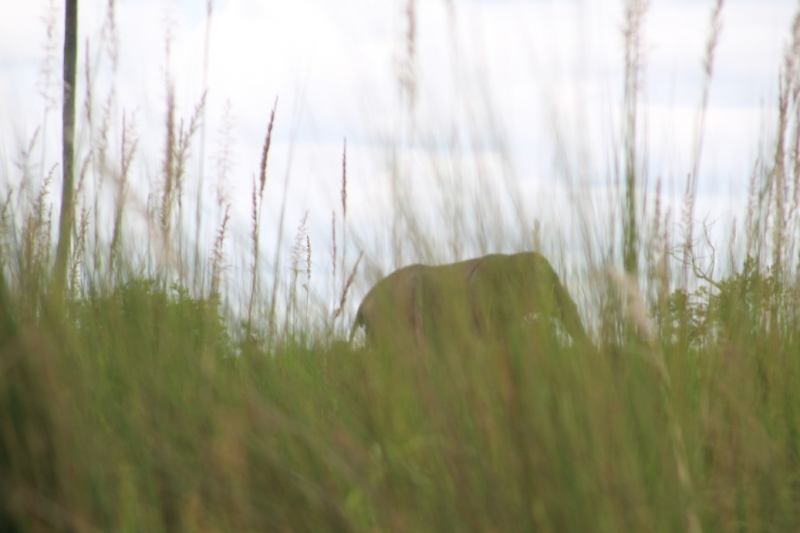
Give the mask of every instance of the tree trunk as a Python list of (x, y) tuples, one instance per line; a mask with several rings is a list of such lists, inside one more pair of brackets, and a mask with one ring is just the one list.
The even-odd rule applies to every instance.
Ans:
[(78, 4), (77, 0), (66, 0), (65, 21), (64, 61), (63, 65), (64, 87), (62, 132), (63, 146), (63, 176), (62, 199), (59, 229), (59, 236), (56, 255), (55, 270), (55, 282), (58, 289), (62, 292), (66, 284), (67, 263), (69, 254), (74, 212), (74, 144), (75, 122), (75, 95), (77, 52), (77, 14)]

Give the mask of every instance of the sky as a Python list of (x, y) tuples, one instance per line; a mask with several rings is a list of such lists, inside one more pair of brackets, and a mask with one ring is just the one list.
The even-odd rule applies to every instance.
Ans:
[[(282, 218), (285, 246), (289, 246), (305, 212), (318, 271), (330, 272), (332, 216), (339, 220), (338, 239), (347, 231), (351, 266), (359, 249), (368, 252), (370, 275), (416, 260), (450, 260), (489, 251), (509, 251), (516, 246), (511, 229), (525, 233), (539, 220), (547, 230), (574, 224), (568, 184), (577, 181), (589, 185), (594, 210), (608, 209), (614, 149), (618, 145), (623, 82), (623, 0), (416, 0), (414, 60), (408, 57), (406, 0), (216, 0), (209, 23), (204, 0), (118, 0), (115, 4), (115, 46), (108, 43), (107, 0), (80, 0), (78, 109), (86, 100), (86, 60), (90, 63), (95, 117), (113, 92), (112, 130), (120, 137), (122, 116), (135, 123), (139, 143), (132, 203), (141, 205), (158, 182), (168, 77), (175, 90), (178, 116), (188, 121), (206, 88), (205, 126), (195, 139), (186, 188), (187, 198), (203, 191), (202, 231), (209, 243), (221, 218), (217, 203), (231, 204), (233, 235), (231, 257), (247, 256), (252, 190), (272, 107), (277, 103), (263, 214), (265, 250), (274, 250)], [(723, 27), (716, 54), (701, 163), (697, 218), (724, 220), (741, 211), (761, 139), (772, 134), (779, 67), (797, 5), (793, 0), (726, 0), (722, 13)], [(651, 0), (644, 19), (642, 92), (640, 101), (642, 152), (647, 154), (649, 189), (660, 177), (666, 197), (679, 198), (691, 167), (694, 129), (702, 92), (702, 60), (709, 32), (712, 0)], [(59, 86), (63, 6), (55, 0), (0, 0), (0, 180), (19, 180), (14, 158), (37, 130), (41, 134), (36, 159), (44, 175), (59, 159)], [(402, 200), (420, 213), (411, 231), (430, 236), (437, 246), (392, 250), (389, 242)], [(347, 138), (347, 230), (341, 226), (342, 156)], [(227, 123), (232, 170), (222, 176), (217, 165)], [(79, 146), (87, 147), (91, 139), (79, 116)], [(485, 236), (484, 217), (504, 230)]]

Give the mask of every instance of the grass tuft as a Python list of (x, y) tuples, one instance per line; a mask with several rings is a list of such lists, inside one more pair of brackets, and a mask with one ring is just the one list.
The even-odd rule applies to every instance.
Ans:
[[(724, 2), (715, 2), (703, 66), (705, 76), (681, 221), (676, 226), (659, 178), (653, 196), (647, 196), (647, 156), (638, 136), (642, 25), (648, 2), (626, 1), (623, 128), (622, 210), (595, 225), (623, 230), (575, 247), (605, 259), (585, 278), (558, 281), (598, 305), (583, 311), (591, 341), (578, 343), (553, 326), (549, 316), (529, 316), (507, 270), (500, 267), (471, 304), (469, 278), (411, 282), (394, 297), (409, 307), (380, 310), (397, 343), (348, 343), (347, 309), (363, 263), (381, 263), (353, 246), (352, 205), (348, 206), (347, 143), (342, 151), (341, 216), (331, 211), (331, 293), (314, 294), (323, 243), (310, 243), (317, 213), (306, 212), (289, 247), (288, 270), (281, 261), (282, 210), (269, 290), (262, 290), (262, 213), (277, 99), (252, 181), (250, 243), (239, 257), (227, 182), (234, 176), (231, 104), (226, 104), (216, 159), (217, 180), (208, 243), (196, 243), (189, 258), (186, 235), (203, 235), (181, 213), (191, 169), (193, 137), (203, 129), (205, 95), (183, 121), (170, 83), (166, 92), (163, 154), (141, 154), (134, 120), (126, 113), (115, 126), (113, 88), (106, 98), (87, 89), (87, 99), (104, 98), (98, 117), (90, 101), (82, 118), (91, 142), (76, 145), (80, 167), (66, 292), (55, 293), (52, 190), (55, 172), (36, 163), (45, 136), (37, 131), (12, 161), (2, 161), (18, 182), (7, 181), (0, 210), (0, 531), (304, 532), (549, 531), (800, 531), (800, 287), (798, 185), (799, 14), (780, 75), (777, 134), (753, 167), (744, 229), (732, 230), (727, 251), (694, 216), (704, 123)], [(491, 219), (502, 220), (500, 193), (487, 190), (471, 215), (466, 192), (452, 191), (464, 206), (442, 201), (459, 239), (473, 231), (481, 247), (517, 241), (508, 234), (491, 235)], [(400, 163), (393, 161), (396, 223), (386, 244), (398, 262), (409, 249), (432, 254), (436, 239), (425, 240), (426, 221), (404, 193)], [(404, 83), (410, 101), (422, 97), (413, 63), (420, 51), (416, 29), (421, 11), (409, 0)], [(160, 162), (159, 180), (138, 210), (132, 184), (145, 182), (132, 161), (147, 157)], [(567, 247), (547, 240), (551, 223), (537, 219), (520, 240), (545, 253)], [(111, 1), (104, 45), (113, 63), (117, 46)], [(412, 339), (402, 327), (416, 316), (434, 325)], [(476, 311), (491, 319), (494, 335), (476, 330)], [(113, 201), (92, 190), (93, 184), (113, 183)], [(589, 215), (581, 212), (584, 235), (591, 238)], [(454, 238), (453, 256), (469, 253)]]

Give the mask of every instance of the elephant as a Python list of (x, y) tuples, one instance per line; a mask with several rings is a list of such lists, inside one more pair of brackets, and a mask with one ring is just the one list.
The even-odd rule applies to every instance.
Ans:
[(501, 340), (513, 332), (533, 329), (550, 330), (557, 324), (571, 337), (572, 343), (589, 343), (589, 338), (583, 326), (577, 307), (546, 258), (535, 251), (512, 254), (492, 254), (456, 263), (434, 266), (415, 264), (399, 269), (377, 283), (364, 298), (358, 309), (350, 334), (351, 344), (359, 327), (365, 328), (367, 342), (374, 344), (389, 341), (411, 341), (420, 348), (427, 341), (439, 342), (444, 335), (474, 335), (481, 338)]

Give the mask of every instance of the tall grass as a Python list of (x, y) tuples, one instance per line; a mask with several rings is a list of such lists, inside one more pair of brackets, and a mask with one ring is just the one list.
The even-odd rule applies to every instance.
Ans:
[[(639, 201), (647, 177), (637, 135), (640, 18), (647, 3), (627, 1), (623, 207), (618, 225), (622, 242), (589, 243), (608, 260), (595, 267), (596, 316), (587, 316), (596, 345), (590, 349), (527, 338), (486, 340), (465, 328), (447, 330), (452, 337), (425, 347), (353, 346), (343, 341), (346, 302), (362, 259), (348, 249), (346, 144), (342, 164), (341, 214), (332, 216), (333, 305), (315, 302), (309, 290), (315, 262), (304, 218), (291, 251), (292, 275), (261, 281), (261, 220), (274, 115), (269, 119), (257, 181), (253, 183), (249, 294), (239, 301), (226, 292), (230, 207), (223, 190), (217, 192), (218, 226), (205, 259), (202, 243), (188, 244), (182, 200), (191, 149), (205, 112), (202, 99), (185, 124), (178, 118), (172, 90), (167, 91), (161, 180), (144, 206), (130, 199), (134, 157), (139, 156), (136, 129), (125, 115), (116, 160), (106, 154), (108, 129), (89, 120), (91, 147), (76, 155), (79, 184), (88, 176), (115, 184), (112, 206), (78, 185), (67, 292), (54, 294), (51, 190), (54, 171), (37, 176), (31, 163), (37, 137), (14, 160), (23, 187), (5, 190), (0, 215), (0, 523), (1, 531), (412, 531), (797, 531), (800, 527), (800, 345), (799, 180), (800, 16), (780, 74), (777, 135), (753, 171), (744, 243), (733, 238), (728, 265), (715, 267), (722, 245), (705, 239), (693, 216), (706, 105), (722, 1), (712, 13), (694, 166), (687, 185), (683, 225), (675, 228), (658, 186), (652, 205)], [(133, 216), (144, 216), (149, 238), (139, 247), (125, 237)], [(230, 135), (223, 132), (218, 167), (221, 181), (230, 171)], [(409, 2), (408, 61), (414, 61), (414, 2)], [(415, 83), (410, 65), (399, 79), (410, 92)], [(111, 232), (96, 230), (108, 211)], [(533, 241), (540, 247), (538, 221)]]

